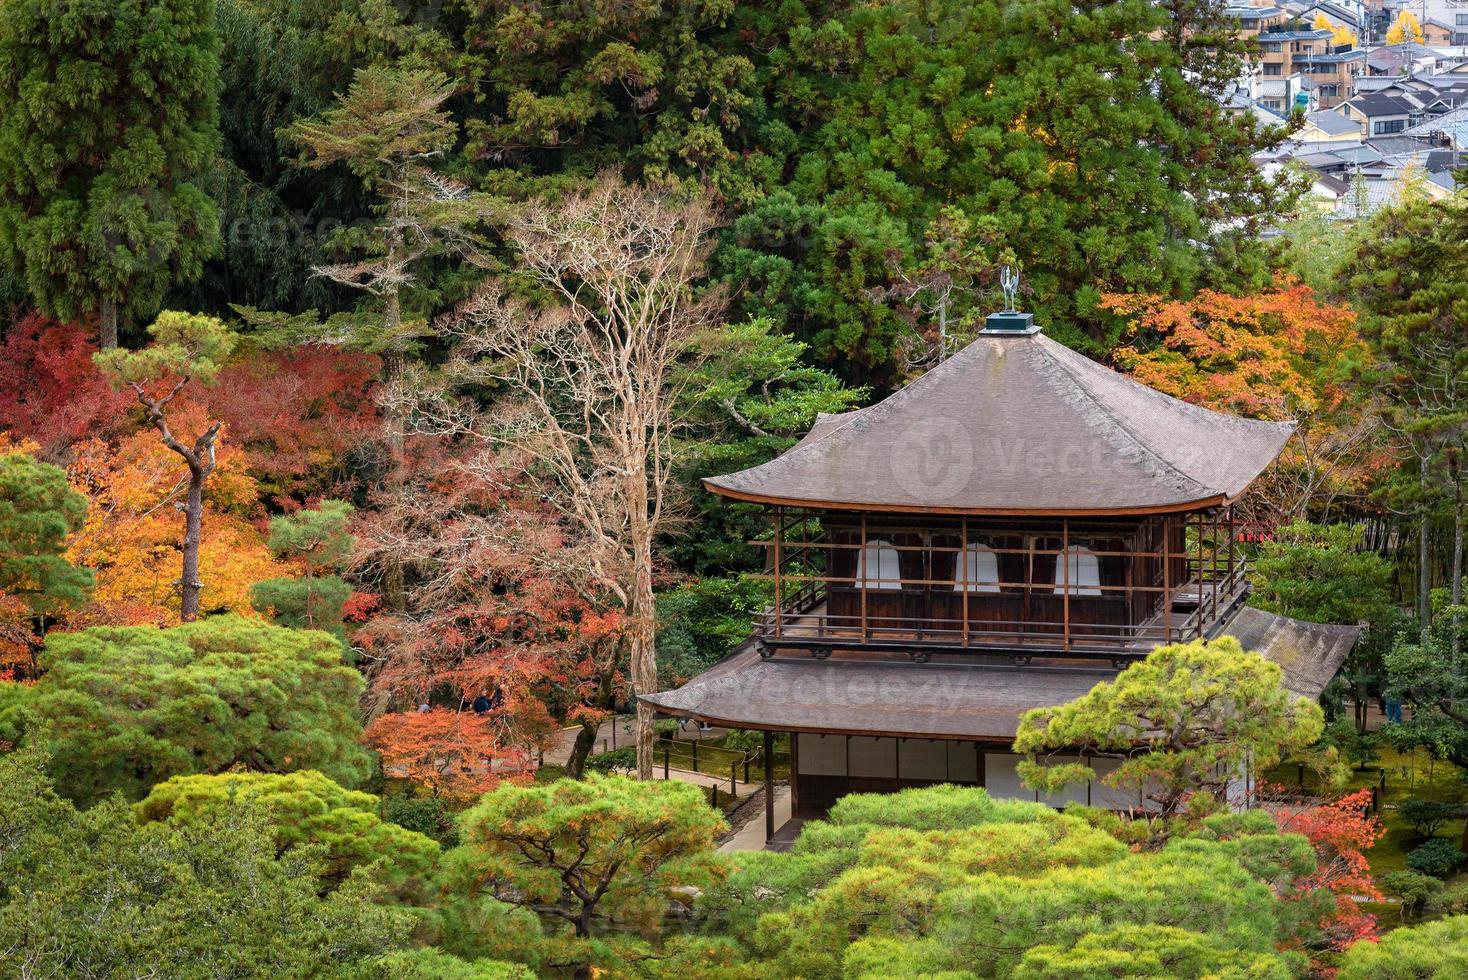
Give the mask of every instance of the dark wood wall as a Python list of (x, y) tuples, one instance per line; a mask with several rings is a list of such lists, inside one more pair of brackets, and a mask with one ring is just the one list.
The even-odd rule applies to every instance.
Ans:
[[(987, 521), (970, 517), (965, 531), (954, 519), (866, 515), (865, 541), (886, 540), (898, 549), (901, 589), (866, 588), (866, 624), (875, 629), (959, 630), (966, 616), (971, 629), (1002, 622), (1026, 624), (1024, 632), (1060, 632), (1066, 597), (1056, 593), (1055, 574), (1063, 541), (1098, 552), (1101, 596), (1070, 594), (1069, 615), (1072, 631), (1084, 634), (1086, 626), (1119, 627), (1144, 622), (1158, 610), (1162, 584), (1163, 519), (1157, 517), (1103, 521), (1071, 520), (1064, 532), (1060, 521)], [(828, 612), (835, 627), (858, 627), (862, 618), (862, 590), (857, 583), (839, 579), (855, 579), (863, 533), (862, 516), (834, 512), (822, 518), (826, 539), (831, 545), (828, 562)], [(997, 593), (955, 590), (964, 541), (983, 544), (996, 551), (1000, 588)], [(1170, 582), (1176, 588), (1184, 574), (1185, 531), (1180, 521), (1168, 522), (1171, 556)]]

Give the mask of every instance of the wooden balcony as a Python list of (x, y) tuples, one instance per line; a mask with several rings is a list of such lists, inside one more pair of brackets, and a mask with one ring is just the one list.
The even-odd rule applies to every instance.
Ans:
[[(780, 608), (770, 605), (758, 617), (755, 631), (762, 655), (769, 658), (782, 651), (803, 651), (822, 659), (837, 651), (877, 651), (902, 654), (917, 662), (927, 662), (935, 653), (1009, 656), (1022, 661), (1034, 656), (1127, 661), (1143, 657), (1157, 645), (1218, 636), (1247, 597), (1248, 587), (1242, 563), (1223, 579), (1194, 579), (1170, 591), (1170, 602), (1137, 624), (1118, 621), (1125, 605), (1122, 598), (1071, 597), (1071, 620), (1025, 617), (1023, 597), (969, 595), (967, 620), (952, 613), (964, 597), (912, 591), (868, 602), (868, 613), (836, 611), (843, 608), (841, 591), (813, 582), (793, 593)], [(1062, 597), (1051, 596), (1030, 607), (1056, 605)]]

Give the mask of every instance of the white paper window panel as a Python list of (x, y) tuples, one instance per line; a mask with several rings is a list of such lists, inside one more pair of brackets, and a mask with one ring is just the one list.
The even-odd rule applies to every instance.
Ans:
[(997, 554), (992, 549), (980, 544), (969, 544), (966, 548), (963, 557), (963, 564), (958, 566), (959, 574), (955, 576), (954, 591), (965, 591), (984, 593), (996, 593), (1000, 592)]
[(1091, 767), (1096, 773), (1098, 778), (1092, 785), (1091, 805), (1112, 810), (1124, 810), (1139, 807), (1140, 795), (1134, 790), (1115, 789), (1103, 782), (1102, 778), (1120, 766), (1120, 760), (1101, 758), (1094, 758), (1089, 760)]
[(948, 755), (945, 740), (913, 739), (898, 739), (898, 773), (902, 779), (947, 781), (950, 777), (948, 770)]
[(1022, 757), (1009, 753), (985, 753), (985, 787), (990, 795), (997, 799), (1022, 799), (1034, 801), (1036, 794), (1022, 785), (1015, 769)]
[(846, 737), (842, 735), (799, 734), (794, 736), (798, 741), (796, 750), (798, 758), (798, 773), (809, 775), (846, 775)]
[(1072, 596), (1101, 596), (1099, 558), (1088, 549), (1083, 547), (1072, 545), (1063, 557), (1065, 561), (1057, 560), (1054, 578), (1054, 594), (1060, 595), (1065, 593), (1068, 588)]
[(867, 541), (861, 551), (858, 564), (857, 583), (858, 587), (863, 585), (868, 589), (901, 589), (900, 561), (899, 552), (888, 542), (882, 539)]
[(856, 736), (852, 736), (849, 745), (849, 774), (854, 777), (870, 777), (893, 778), (897, 777), (897, 739)]
[[(1062, 808), (1071, 803), (1087, 804), (1088, 798), (1088, 786), (1084, 781), (1067, 787), (1059, 793), (1049, 794), (1041, 794), (1038, 798), (1040, 802), (1056, 808)], [(1063, 764), (1080, 762), (1079, 756), (1055, 756), (1047, 758), (1047, 764)]]

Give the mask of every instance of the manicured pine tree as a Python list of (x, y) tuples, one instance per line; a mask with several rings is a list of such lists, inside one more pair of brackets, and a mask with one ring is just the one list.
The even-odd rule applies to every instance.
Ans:
[(345, 501), (323, 500), (316, 507), (272, 519), (268, 542), (271, 550), (278, 558), (301, 561), (305, 574), (298, 578), (271, 579), (257, 583), (252, 590), (252, 599), (256, 609), (273, 611), (275, 619), (286, 626), (340, 632), (343, 606), (350, 594), (350, 587), (337, 574), (324, 574), (337, 572), (351, 555), (355, 540), (346, 528), (353, 508)]
[(98, 316), (102, 348), (116, 347), (119, 321), (153, 314), (171, 284), (196, 278), (219, 242), (218, 207), (193, 181), (213, 161), (218, 138), (216, 127), (219, 61), (212, 0), (37, 0), (0, 5), (0, 196), (0, 260), (22, 279), (41, 310), (64, 320)]

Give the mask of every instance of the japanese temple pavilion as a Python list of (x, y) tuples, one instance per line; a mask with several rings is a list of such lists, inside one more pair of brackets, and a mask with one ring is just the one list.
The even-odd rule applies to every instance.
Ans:
[[(1317, 698), (1356, 640), (1357, 628), (1305, 623), (1246, 607), (1249, 586), (1235, 537), (1234, 503), (1280, 453), (1294, 425), (1232, 417), (1176, 400), (1081, 356), (1041, 334), (1025, 313), (994, 314), (973, 343), (886, 400), (864, 409), (822, 417), (799, 443), (770, 463), (703, 481), (711, 492), (766, 508), (773, 524), (765, 546), (774, 602), (757, 619), (750, 642), (678, 690), (643, 697), (661, 712), (742, 730), (792, 733), (792, 824), (821, 815), (845, 793), (955, 782), (981, 785), (997, 796), (1124, 807), (1138, 803), (1097, 782), (1051, 798), (1022, 788), (1009, 747), (1023, 711), (1071, 700), (1160, 644), (1229, 634), (1282, 666), (1290, 690)], [(767, 836), (775, 830), (767, 792)]]

